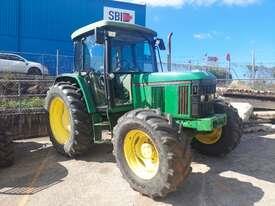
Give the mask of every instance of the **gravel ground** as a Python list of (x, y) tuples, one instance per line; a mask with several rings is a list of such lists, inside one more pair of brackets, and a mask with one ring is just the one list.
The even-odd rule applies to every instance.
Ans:
[(117, 206), (177, 205), (192, 206), (247, 206), (258, 205), (275, 206), (275, 134), (264, 135), (262, 134), (251, 134), (244, 137), (239, 147), (231, 154), (224, 158), (211, 158), (194, 153), (194, 159), (192, 165), (193, 170), (185, 184), (178, 189), (178, 191), (171, 194), (166, 198), (155, 201), (141, 195), (130, 188), (128, 184), (121, 176), (119, 171), (116, 166), (112, 152), (112, 146), (109, 144), (102, 144), (98, 145), (86, 156), (76, 160), (68, 159), (57, 154), (51, 145), (47, 138), (33, 139), (16, 143), (16, 162), (14, 166), (9, 168), (0, 170), (0, 206), (26, 205), (30, 206), (77, 205), (102, 206), (100, 205)]

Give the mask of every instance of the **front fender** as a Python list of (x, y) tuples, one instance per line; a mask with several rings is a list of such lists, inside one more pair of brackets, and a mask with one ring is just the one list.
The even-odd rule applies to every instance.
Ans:
[(60, 76), (57, 77), (55, 81), (55, 84), (59, 82), (69, 82), (77, 84), (80, 89), (81, 89), (83, 96), (87, 109), (88, 113), (96, 113), (96, 109), (94, 101), (93, 102), (92, 90), (88, 82), (89, 82), (89, 77), (85, 76), (81, 76), (77, 73), (73, 73), (71, 74), (64, 74)]

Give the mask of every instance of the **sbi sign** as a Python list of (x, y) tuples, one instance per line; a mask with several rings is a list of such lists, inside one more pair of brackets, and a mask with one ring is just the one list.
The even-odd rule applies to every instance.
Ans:
[(117, 8), (108, 7), (104, 7), (104, 20), (116, 21), (130, 23), (135, 24), (135, 11), (130, 10), (126, 10)]

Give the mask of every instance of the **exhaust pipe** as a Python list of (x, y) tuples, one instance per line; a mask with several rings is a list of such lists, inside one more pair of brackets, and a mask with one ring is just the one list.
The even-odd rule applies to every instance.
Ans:
[(172, 66), (172, 40), (173, 32), (171, 32), (170, 34), (169, 32), (168, 39), (168, 48), (167, 63), (167, 68), (168, 72), (171, 72)]

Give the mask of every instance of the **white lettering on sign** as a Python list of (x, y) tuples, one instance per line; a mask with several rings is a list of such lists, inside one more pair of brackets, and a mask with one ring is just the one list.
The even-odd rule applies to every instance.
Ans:
[(116, 8), (108, 7), (104, 7), (104, 20), (116, 21), (130, 23), (135, 24), (135, 11), (131, 10), (127, 10)]

